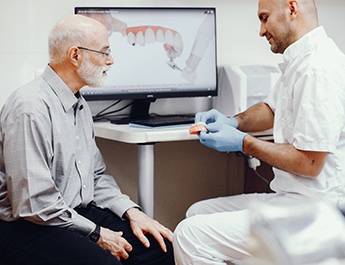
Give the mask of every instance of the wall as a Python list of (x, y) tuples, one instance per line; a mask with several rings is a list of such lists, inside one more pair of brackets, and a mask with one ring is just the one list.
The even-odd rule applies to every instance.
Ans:
[[(99, 0), (96, 5), (95, 0), (62, 0), (58, 1), (46, 0), (0, 0), (1, 5), (0, 14), (1, 19), (0, 32), (2, 39), (0, 43), (0, 66), (1, 74), (0, 85), (1, 89), (0, 102), (0, 108), (8, 96), (13, 90), (31, 80), (35, 75), (36, 71), (42, 70), (48, 61), (47, 50), (47, 37), (50, 30), (56, 22), (65, 16), (73, 13), (74, 6), (110, 6), (115, 4), (119, 6), (213, 6), (217, 7), (218, 60), (218, 64), (245, 63), (276, 63), (281, 61), (281, 56), (272, 54), (266, 40), (258, 36), (259, 24), (257, 17), (257, 0), (163, 0)], [(342, 31), (345, 20), (343, 13), (345, 9), (345, 1), (339, 0), (317, 0), (320, 16), (320, 23), (324, 25), (330, 35), (344, 52), (345, 50), (345, 36)]]
[[(257, 0), (115, 0), (75, 0), (0, 0), (1, 5), (0, 12), (0, 33), (1, 37), (0, 48), (0, 108), (13, 90), (29, 81), (44, 68), (48, 61), (47, 50), (47, 36), (54, 24), (63, 17), (73, 13), (74, 6), (109, 6), (114, 5), (123, 6), (215, 6), (217, 10), (218, 60), (219, 65), (228, 64), (251, 64), (260, 63), (267, 64), (281, 62), (281, 55), (272, 55), (266, 40), (259, 37), (259, 22), (257, 18)], [(234, 176), (235, 172), (241, 175), (243, 160), (230, 155), (219, 153), (203, 147), (197, 141), (185, 143), (165, 143), (157, 144), (155, 148), (156, 153), (156, 218), (173, 228), (183, 218), (186, 208), (195, 201), (201, 199), (237, 193), (242, 191), (243, 180)], [(97, 139), (108, 166), (109, 172), (115, 175), (124, 192), (136, 200), (136, 146), (112, 142), (101, 139)], [(345, 51), (345, 35), (343, 31), (345, 24), (345, 0), (316, 0), (319, 8), (320, 22), (343, 51)], [(192, 106), (202, 110), (210, 107), (209, 101), (204, 102), (197, 99), (185, 99), (181, 101), (174, 99), (155, 103), (153, 108), (159, 110), (165, 108), (176, 108), (176, 104), (182, 104), (178, 107)], [(118, 164), (124, 157), (127, 163)], [(94, 108), (100, 107), (98, 102)]]

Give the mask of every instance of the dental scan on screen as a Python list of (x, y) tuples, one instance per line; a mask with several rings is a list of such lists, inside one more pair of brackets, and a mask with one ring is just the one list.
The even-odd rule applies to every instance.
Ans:
[[(164, 91), (177, 89), (192, 90), (198, 87), (214, 87), (217, 73), (209, 69), (216, 69), (215, 65), (216, 61), (215, 37), (216, 33), (214, 11), (205, 9), (171, 9), (167, 8), (147, 9), (123, 9), (108, 9), (80, 11), (80, 14), (95, 18), (104, 24), (108, 29), (111, 48), (111, 54), (115, 62), (108, 74), (108, 82), (113, 89), (138, 91), (145, 90)], [(99, 92), (106, 91), (109, 87), (100, 88)]]

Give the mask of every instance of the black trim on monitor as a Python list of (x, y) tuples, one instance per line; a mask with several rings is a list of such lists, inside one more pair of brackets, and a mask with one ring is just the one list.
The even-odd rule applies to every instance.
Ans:
[(217, 96), (217, 90), (209, 90), (211, 91), (197, 92), (181, 92), (175, 93), (177, 92), (168, 93), (170, 92), (162, 93), (116, 93), (108, 94), (110, 93), (104, 94), (90, 94), (82, 93), (83, 97), (88, 100), (90, 101), (103, 100), (107, 100), (112, 99), (110, 100), (127, 99), (146, 99), (151, 100), (149, 99), (168, 98), (189, 97), (210, 97)]
[[(106, 100), (129, 99), (145, 99), (153, 101), (158, 98), (194, 97), (210, 97), (217, 96), (218, 89), (217, 66), (217, 52), (216, 29), (216, 7), (144, 7), (74, 7), (74, 13), (76, 14), (90, 11), (101, 12), (109, 10), (118, 11), (124, 10), (131, 11), (131, 10), (164, 11), (193, 11), (193, 10), (214, 12), (214, 39), (212, 42), (215, 56), (214, 61), (214, 66), (212, 70), (215, 77), (213, 81), (215, 86), (209, 88), (205, 87), (198, 89), (198, 87), (190, 88), (185, 88), (171, 89), (165, 92), (158, 89), (160, 91), (155, 91), (155, 89), (146, 89), (139, 92), (121, 89), (117, 90), (113, 93), (109, 89), (109, 93), (98, 92), (96, 87), (93, 92), (85, 92), (81, 90), (83, 97), (87, 100)], [(109, 83), (109, 88), (113, 87), (111, 83)], [(118, 47), (112, 47), (114, 51)], [(117, 63), (115, 57), (115, 66)]]

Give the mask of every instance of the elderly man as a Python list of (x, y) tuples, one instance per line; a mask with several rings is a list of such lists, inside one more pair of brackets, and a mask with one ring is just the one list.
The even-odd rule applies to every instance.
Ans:
[(136, 264), (140, 265), (151, 264), (174, 264), (171, 240), (172, 232), (140, 211), (140, 207), (121, 192), (113, 177), (105, 174), (105, 165), (99, 151), (96, 146), (90, 109), (78, 90), (85, 86), (100, 86), (105, 84), (108, 70), (113, 63), (108, 40), (108, 32), (100, 22), (80, 15), (75, 15), (63, 19), (54, 27), (49, 36), (49, 46), (50, 62), (41, 76), (14, 92), (5, 103), (0, 115), (0, 260), (9, 264), (24, 265), (53, 264), (69, 265), (88, 264), (100, 265)]
[[(238, 264), (249, 255), (247, 248), (248, 244), (250, 205), (254, 203), (266, 203), (270, 205), (283, 206), (295, 205), (308, 200), (325, 200), (341, 209), (345, 207), (345, 56), (327, 35), (323, 27), (318, 24), (317, 10), (313, 0), (259, 0), (258, 15), (261, 22), (260, 35), (268, 40), (273, 53), (282, 53), (284, 62), (280, 66), (283, 75), (270, 96), (263, 102), (232, 118), (226, 117), (215, 110), (196, 114), (196, 121), (205, 121), (208, 132), (199, 133), (201, 143), (218, 151), (235, 152), (240, 151), (257, 158), (273, 166), (275, 175), (270, 187), (275, 193), (267, 194), (245, 194), (202, 201), (191, 206), (187, 213), (188, 218), (180, 223), (174, 234), (174, 246), (176, 263), (180, 265), (185, 264), (226, 264), (230, 262)], [(245, 133), (273, 128), (274, 143), (262, 141)]]

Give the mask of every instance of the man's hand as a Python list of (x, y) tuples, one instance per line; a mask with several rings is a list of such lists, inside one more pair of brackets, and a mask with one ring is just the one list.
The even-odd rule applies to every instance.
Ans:
[(205, 112), (200, 112), (196, 114), (195, 119), (195, 123), (201, 122), (205, 122), (207, 124), (216, 123), (217, 125), (215, 126), (223, 125), (221, 124), (226, 124), (231, 126), (237, 128), (238, 124), (238, 121), (234, 118), (230, 118), (221, 113), (217, 110), (216, 109), (212, 109), (212, 110)]
[(146, 248), (150, 247), (150, 243), (145, 234), (148, 233), (154, 236), (154, 237), (158, 242), (160, 244), (161, 248), (164, 252), (167, 252), (167, 248), (165, 244), (164, 239), (165, 238), (172, 242), (172, 232), (168, 229), (155, 220), (149, 217), (138, 209), (136, 208), (131, 208), (126, 212), (126, 216), (129, 220), (133, 232)]
[(123, 259), (127, 259), (129, 256), (128, 252), (132, 252), (132, 246), (128, 243), (126, 239), (122, 237), (123, 232), (115, 232), (106, 228), (101, 227), (100, 233), (100, 237), (97, 243), (99, 246), (106, 250), (109, 250), (113, 256), (114, 256), (119, 260)]
[(232, 152), (243, 151), (243, 140), (246, 134), (238, 130), (232, 126), (223, 124), (212, 123), (206, 126), (208, 132), (200, 132), (199, 137), (201, 143), (206, 146), (221, 152)]

